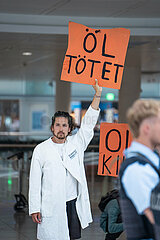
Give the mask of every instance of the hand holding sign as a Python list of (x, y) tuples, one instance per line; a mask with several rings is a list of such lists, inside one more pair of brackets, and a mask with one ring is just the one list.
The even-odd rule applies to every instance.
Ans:
[(102, 87), (99, 86), (98, 81), (99, 80), (95, 79), (95, 85), (93, 85), (94, 91), (95, 89), (95, 94), (93, 100), (91, 104), (92, 108), (98, 110), (99, 109), (99, 105), (102, 91)]
[(94, 83), (94, 78), (99, 79), (99, 85), (105, 87), (111, 88), (120, 89), (123, 72), (125, 57), (129, 40), (130, 32), (128, 29), (121, 28), (109, 29), (95, 29), (89, 28), (81, 24), (69, 22), (69, 29), (68, 48), (65, 57), (61, 76), (61, 80), (83, 83), (93, 85)]
[(101, 88), (98, 84), (98, 80), (96, 78), (95, 81), (95, 85), (93, 85), (94, 91), (95, 89), (96, 96), (101, 96), (102, 90), (102, 86)]

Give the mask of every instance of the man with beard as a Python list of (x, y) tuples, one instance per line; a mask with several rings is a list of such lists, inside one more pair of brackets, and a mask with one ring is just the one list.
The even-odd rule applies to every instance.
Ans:
[(29, 192), (29, 214), (31, 215), (34, 222), (38, 223), (37, 239), (42, 240), (62, 240), (77, 239), (81, 238), (81, 228), (87, 227), (92, 220), (88, 191), (84, 167), (83, 160), (84, 156), (84, 152), (92, 138), (94, 134), (93, 130), (96, 124), (99, 114), (99, 106), (102, 89), (98, 84), (97, 79), (94, 86), (95, 94), (93, 100), (82, 121), (81, 126), (77, 133), (71, 136), (71, 132), (73, 128), (73, 121), (69, 113), (60, 111), (56, 112), (52, 119), (51, 129), (53, 136), (35, 147), (33, 154), (30, 171)]

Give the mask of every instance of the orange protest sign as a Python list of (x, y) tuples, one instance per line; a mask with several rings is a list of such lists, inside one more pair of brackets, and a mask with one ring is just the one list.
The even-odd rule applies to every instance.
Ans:
[(100, 86), (111, 88), (120, 89), (124, 66), (125, 58), (129, 40), (130, 35), (130, 31), (124, 28), (106, 29), (95, 29), (89, 28), (81, 24), (69, 22), (69, 29), (68, 48), (64, 59), (62, 71), (61, 76), (61, 80), (82, 83), (91, 85), (95, 84), (95, 79), (98, 79)]
[(108, 123), (102, 123), (100, 127), (100, 139), (99, 154), (98, 175), (111, 176), (117, 177), (119, 172), (120, 165), (124, 159), (123, 153), (124, 149), (128, 147), (131, 143), (132, 138), (131, 133), (129, 130), (128, 124)]

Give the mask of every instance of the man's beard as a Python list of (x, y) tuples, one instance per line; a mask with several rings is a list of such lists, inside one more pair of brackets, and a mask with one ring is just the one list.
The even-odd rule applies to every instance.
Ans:
[[(57, 136), (54, 132), (53, 130), (53, 135), (58, 139), (63, 140), (61, 139), (66, 139), (66, 137), (64, 133), (63, 132), (59, 132), (58, 131)], [(60, 133), (62, 136), (59, 136)]]

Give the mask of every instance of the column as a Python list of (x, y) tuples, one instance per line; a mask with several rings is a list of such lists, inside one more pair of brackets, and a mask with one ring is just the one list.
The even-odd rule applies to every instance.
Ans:
[(56, 102), (55, 100), (56, 108), (55, 106), (56, 111), (60, 110), (61, 111), (65, 111), (70, 112), (70, 106), (71, 96), (70, 98), (71, 94), (71, 83), (69, 82), (64, 81), (60, 81), (60, 77), (58, 80), (57, 78), (56, 85)]
[[(134, 50), (136, 49), (129, 49), (127, 55), (123, 76), (121, 88), (119, 92), (119, 123), (126, 123), (126, 115), (127, 109), (131, 106), (134, 101), (140, 97), (140, 93), (141, 89), (140, 87), (141, 81), (141, 68), (139, 51)], [(137, 49), (138, 50), (138, 46)]]
[(56, 81), (56, 88), (55, 111), (65, 111), (70, 112), (70, 108), (71, 94), (71, 83), (69, 82), (64, 81), (60, 80), (64, 56), (65, 56), (65, 50), (60, 53), (59, 51), (57, 55), (57, 60), (55, 64), (55, 69), (54, 69)]

